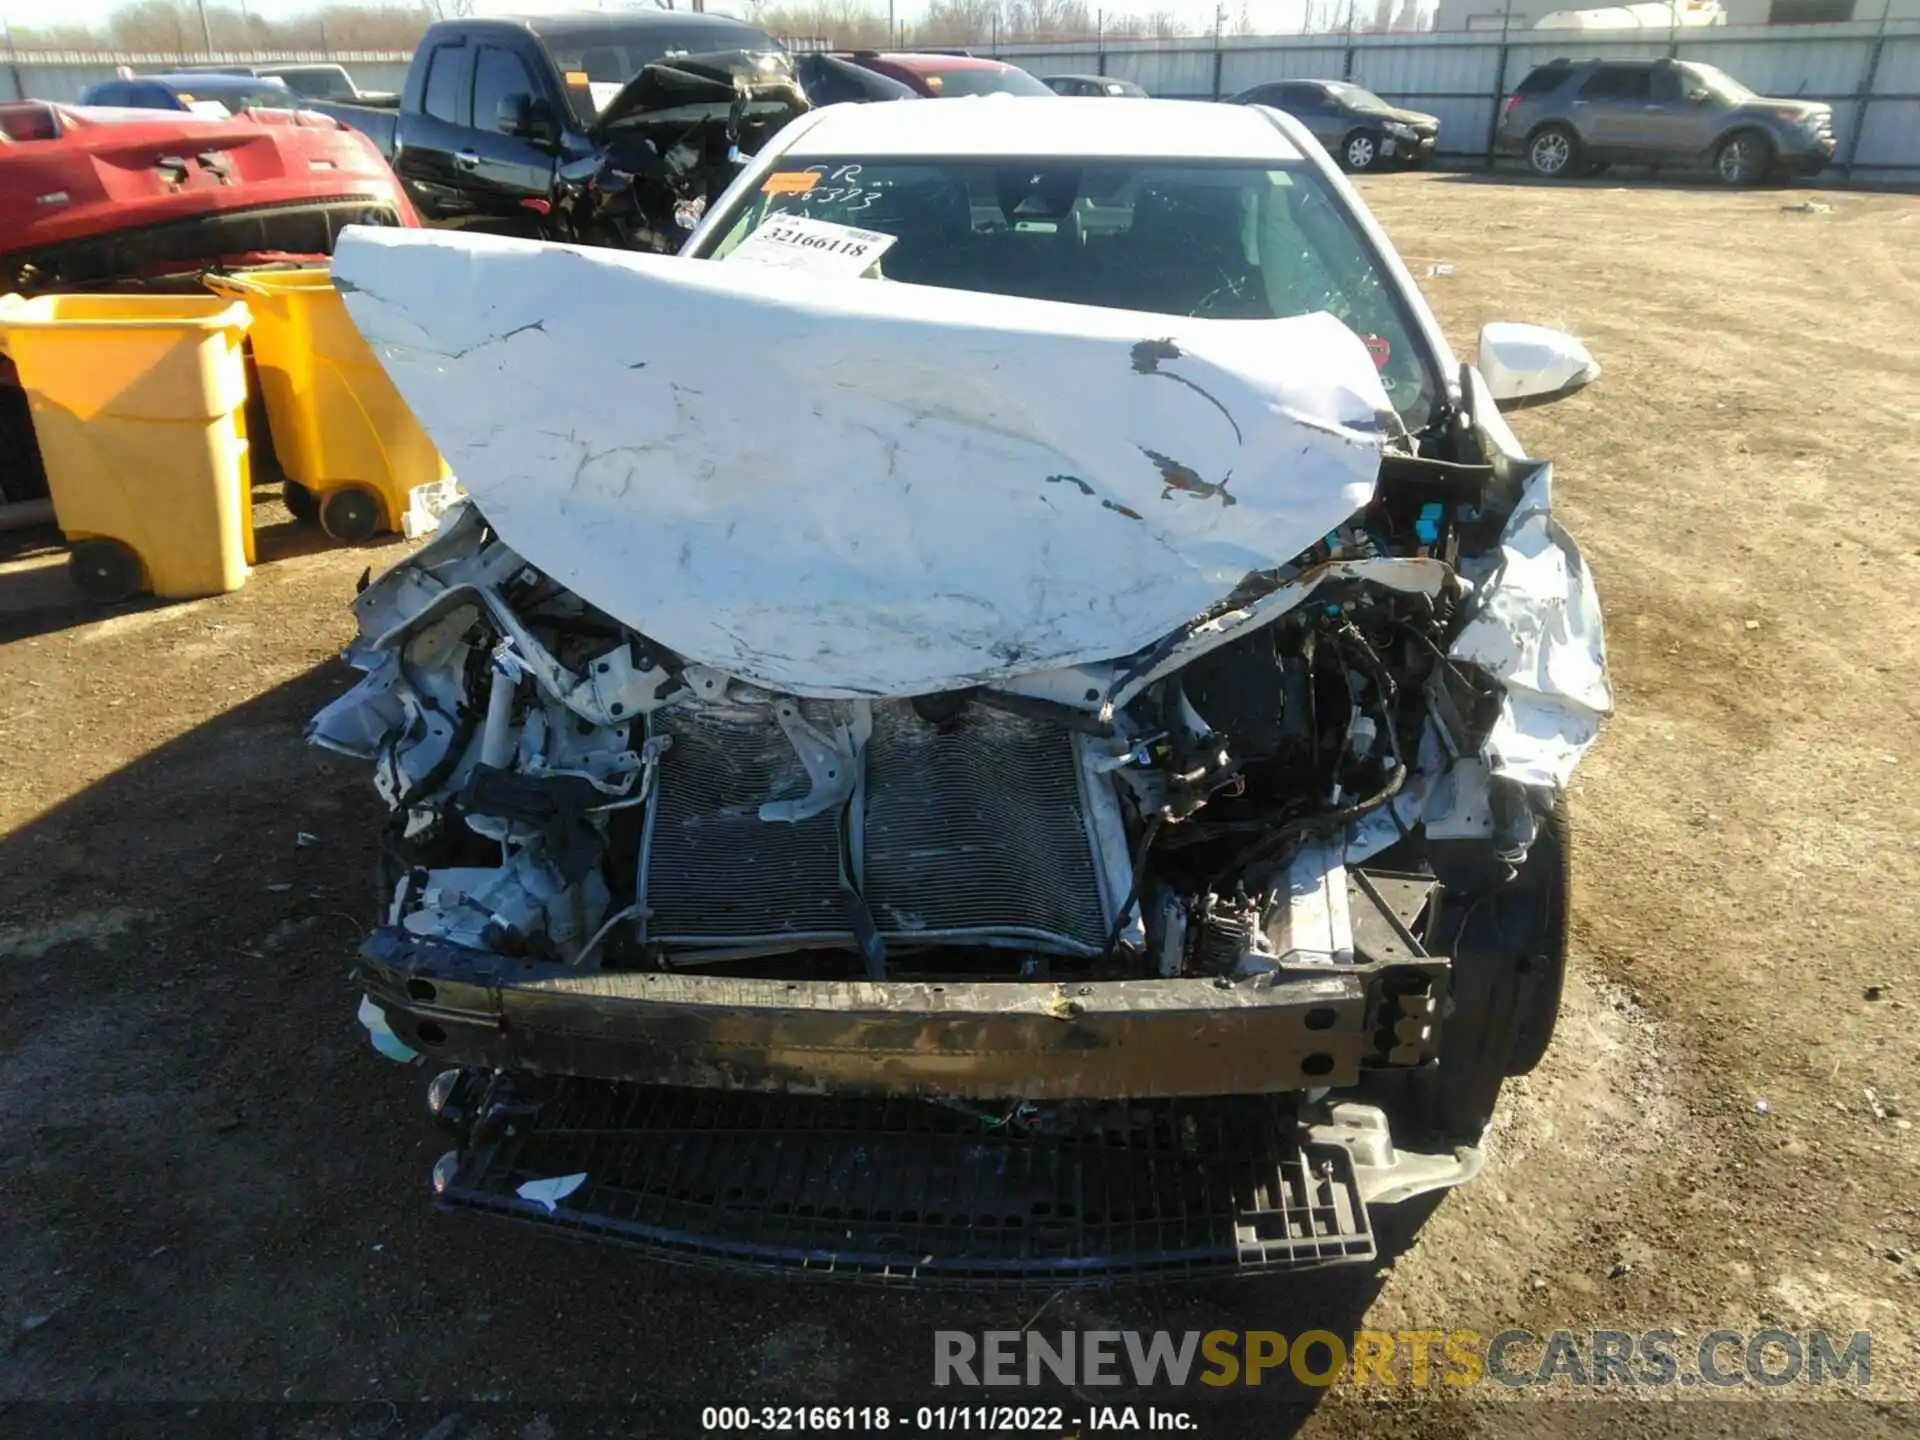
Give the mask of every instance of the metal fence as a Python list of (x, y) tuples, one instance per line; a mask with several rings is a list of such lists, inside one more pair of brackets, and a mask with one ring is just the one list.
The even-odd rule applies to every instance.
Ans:
[(1645, 58), (1669, 56), (1717, 65), (1764, 95), (1825, 101), (1833, 104), (1839, 176), (1868, 183), (1920, 184), (1920, 21), (1885, 21), (1811, 26), (1683, 29), (1676, 31), (1394, 33), (1096, 41), (996, 46), (990, 52), (1038, 74), (1092, 72), (1135, 81), (1157, 97), (1221, 99), (1270, 80), (1351, 79), (1393, 101), (1440, 117), (1440, 157), (1457, 163), (1490, 164), (1494, 129), (1505, 97), (1532, 67), (1558, 57)]
[[(1293, 78), (1345, 78), (1364, 84), (1389, 99), (1440, 117), (1440, 158), (1464, 164), (1489, 164), (1495, 124), (1504, 98), (1532, 67), (1558, 56), (1624, 58), (1671, 56), (1716, 64), (1763, 94), (1827, 101), (1834, 106), (1838, 176), (1860, 182), (1920, 185), (1920, 20), (1830, 25), (1618, 32), (1491, 31), (1118, 40), (996, 46), (990, 51), (1036, 73), (1093, 72), (1133, 80), (1158, 97), (1220, 99), (1266, 81)], [(325, 54), (266, 52), (117, 54), (102, 52), (18, 52), (0, 64), (0, 99), (29, 97), (72, 101), (89, 85), (112, 77), (118, 64), (144, 70), (295, 60), (345, 63), (365, 90), (399, 90), (409, 56), (399, 51), (335, 51)]]
[(404, 81), (411, 53), (403, 50), (255, 51), (164, 51), (129, 53), (106, 51), (20, 51), (0, 53), (0, 101), (29, 98), (66, 102), (76, 102), (88, 86), (114, 79), (119, 66), (128, 66), (137, 72), (194, 71), (227, 66), (278, 63), (336, 63), (348, 67), (358, 88), (368, 91), (399, 91)]

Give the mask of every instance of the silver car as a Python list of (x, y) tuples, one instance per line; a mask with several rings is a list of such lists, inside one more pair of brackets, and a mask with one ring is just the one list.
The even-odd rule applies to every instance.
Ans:
[(1496, 154), (1523, 157), (1533, 173), (1549, 179), (1599, 172), (1615, 161), (1678, 168), (1706, 167), (1725, 184), (1753, 184), (1776, 175), (1814, 176), (1830, 162), (1835, 148), (1831, 106), (1817, 102), (1762, 97), (1712, 65), (1668, 59), (1613, 61), (1557, 59), (1532, 71), (1507, 100), (1496, 135)]
[(1041, 77), (1043, 83), (1059, 95), (1068, 97), (1095, 98), (1149, 98), (1149, 92), (1134, 82), (1103, 75), (1073, 74), (1060, 74)]

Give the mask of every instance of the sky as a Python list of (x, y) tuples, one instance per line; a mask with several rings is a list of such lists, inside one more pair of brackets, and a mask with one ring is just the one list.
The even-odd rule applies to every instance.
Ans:
[[(0, 0), (0, 10), (13, 24), (96, 23), (104, 19), (122, 0)], [(1108, 7), (1117, 11), (1144, 13), (1163, 8), (1171, 11), (1192, 30), (1201, 33), (1212, 26), (1216, 0), (1112, 0)], [(1285, 33), (1300, 29), (1307, 0), (1247, 0), (1247, 8), (1258, 32)], [(476, 0), (476, 12), (535, 12), (545, 10), (595, 8), (596, 0)], [(244, 0), (248, 11), (269, 18), (297, 13), (309, 7), (298, 0)], [(923, 6), (924, 0), (896, 0), (896, 13), (902, 22), (910, 22)], [(709, 0), (710, 9), (720, 12), (745, 13), (745, 0)], [(1226, 0), (1230, 24), (1238, 13), (1241, 0)], [(886, 0), (869, 0), (875, 11), (884, 9)], [(611, 8), (622, 8), (618, 0), (606, 0)]]

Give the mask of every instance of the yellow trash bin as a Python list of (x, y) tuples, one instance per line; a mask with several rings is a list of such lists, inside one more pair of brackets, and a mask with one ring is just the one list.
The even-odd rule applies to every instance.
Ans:
[(289, 482), (285, 498), (299, 518), (318, 518), (329, 534), (343, 540), (362, 540), (382, 531), (414, 534), (431, 527), (457, 493), (447, 467), (350, 319), (326, 269), (307, 268), (207, 277), (205, 283), (219, 295), (244, 299), (252, 315), (251, 344), (275, 449)]
[(63, 295), (0, 298), (0, 346), (11, 355), (25, 391), (57, 521), (73, 547), (69, 568), (80, 588), (96, 600), (122, 599), (144, 590), (169, 599), (232, 592), (243, 585), (254, 557), (248, 453), (244, 414), (247, 389), (242, 343), (250, 319), (245, 307), (212, 297), (134, 294)]

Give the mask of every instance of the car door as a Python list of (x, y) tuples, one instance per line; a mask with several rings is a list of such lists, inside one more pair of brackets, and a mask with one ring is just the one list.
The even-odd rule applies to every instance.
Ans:
[(1708, 89), (1680, 65), (1670, 64), (1657, 67), (1653, 77), (1652, 101), (1646, 112), (1649, 149), (1674, 159), (1690, 159), (1704, 154), (1721, 124), (1723, 106)]
[(483, 44), (477, 47), (474, 64), (473, 129), (468, 152), (454, 156), (456, 165), (465, 168), (474, 209), (472, 223), (492, 229), (533, 233), (538, 229), (535, 211), (524, 203), (530, 200), (545, 201), (551, 197), (555, 162), (554, 147), (547, 141), (513, 133), (510, 120), (502, 116), (502, 106), (516, 97), (527, 97), (550, 120), (557, 112), (554, 101), (519, 54), (502, 46)]
[(440, 41), (425, 59), (427, 69), (420, 110), (403, 116), (399, 154), (394, 166), (414, 204), (427, 219), (455, 222), (472, 213), (474, 206), (464, 167), (455, 158), (471, 144), (472, 90), (474, 49), (464, 37)]
[(1325, 143), (1313, 121), (1310, 100), (1318, 97), (1309, 87), (1286, 83), (1274, 83), (1259, 88), (1249, 96), (1249, 102), (1279, 110), (1297, 119)]
[(1627, 156), (1647, 151), (1654, 143), (1647, 110), (1652, 101), (1652, 65), (1608, 64), (1596, 69), (1581, 86), (1573, 105), (1581, 140), (1592, 150)]
[(1307, 84), (1291, 84), (1280, 87), (1286, 98), (1281, 107), (1301, 121), (1330, 153), (1337, 154), (1342, 142), (1353, 127), (1350, 118), (1340, 106), (1319, 86)]

